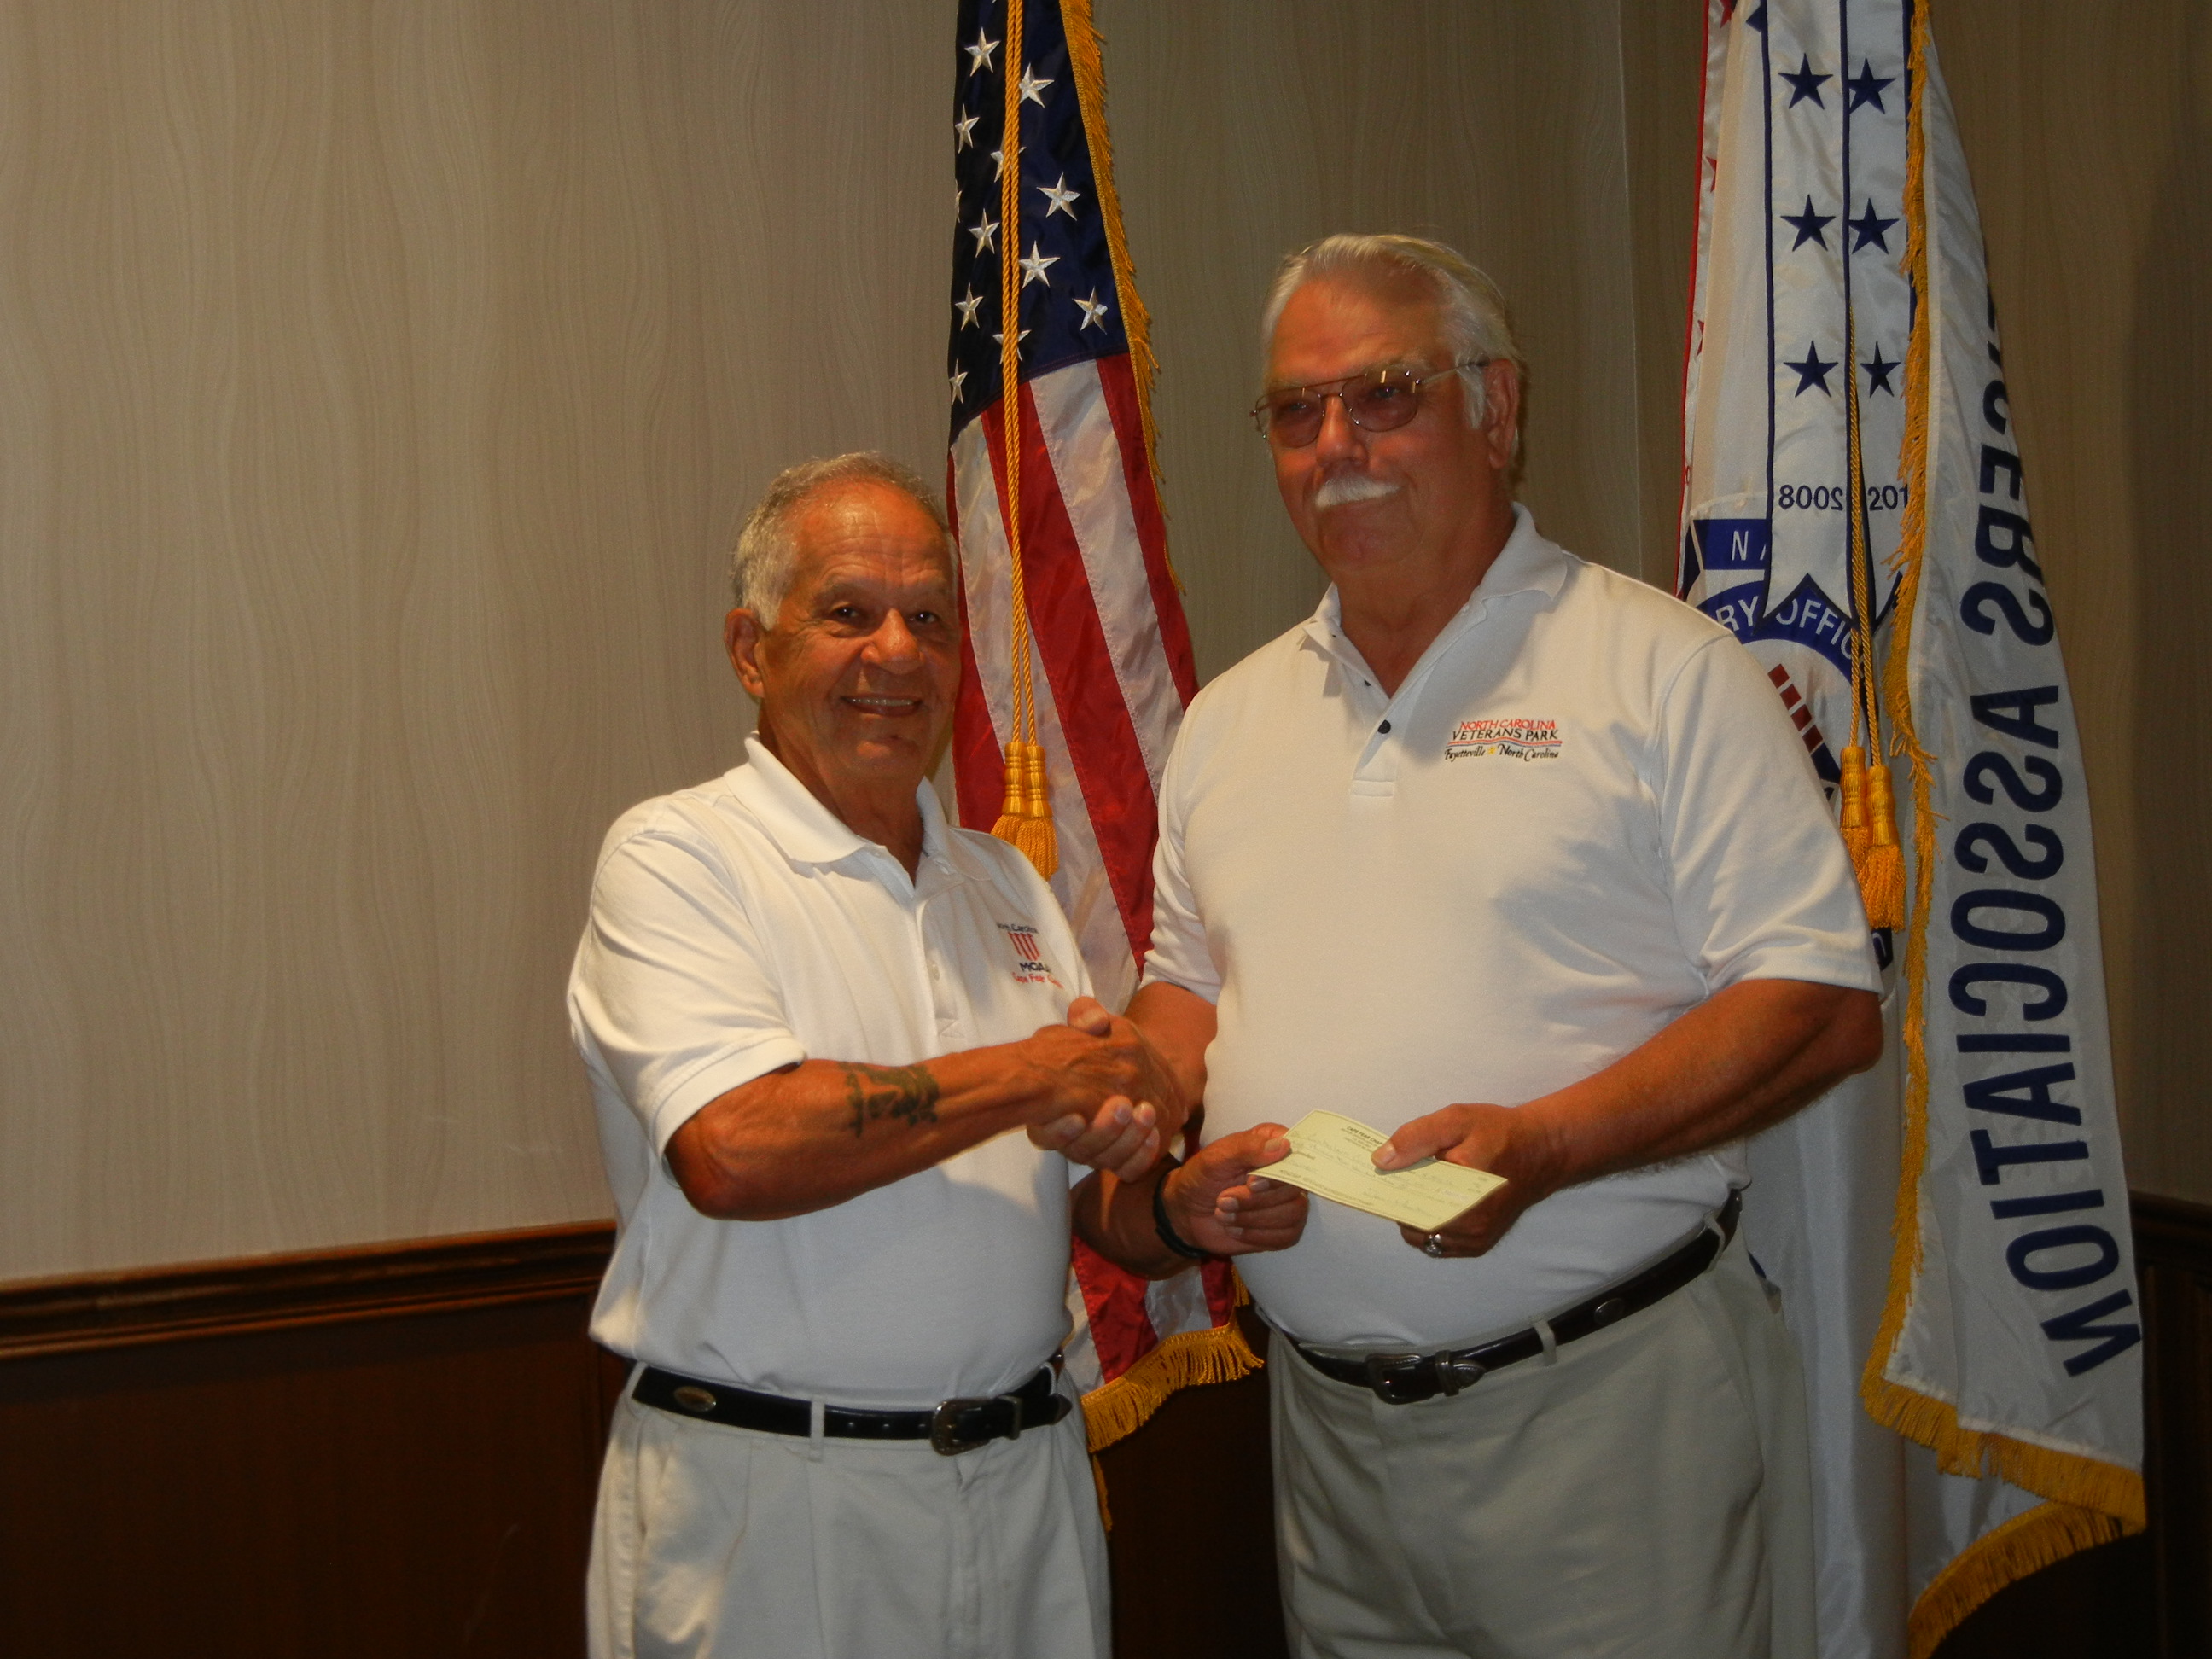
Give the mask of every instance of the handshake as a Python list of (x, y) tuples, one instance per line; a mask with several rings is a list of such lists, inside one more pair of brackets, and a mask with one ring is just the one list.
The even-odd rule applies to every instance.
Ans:
[[(1031, 1143), (1098, 1172), (1085, 1187), (1095, 1188), (1101, 1224), (1115, 1207), (1116, 1185), (1129, 1187), (1118, 1208), (1143, 1217), (1138, 1235), (1152, 1232), (1148, 1212), (1157, 1184), (1162, 1211), (1178, 1237), (1208, 1254), (1223, 1256), (1284, 1249), (1296, 1243), (1306, 1224), (1306, 1193), (1255, 1173), (1290, 1152), (1283, 1125), (1262, 1123), (1190, 1152), (1185, 1162), (1160, 1170), (1162, 1152), (1190, 1119), (1196, 1087), (1179, 1075), (1132, 1022), (1085, 996), (1071, 1004), (1065, 1025), (1043, 1027), (1019, 1047), (1030, 1050), (1040, 1112), (1027, 1128)], [(1162, 1260), (1157, 1265), (1171, 1269), (1186, 1264)]]

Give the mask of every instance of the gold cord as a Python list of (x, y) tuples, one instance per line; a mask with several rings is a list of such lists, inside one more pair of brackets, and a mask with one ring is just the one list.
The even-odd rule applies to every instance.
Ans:
[(1021, 270), (1019, 261), (1020, 81), (1025, 72), (1024, 0), (1008, 0), (1005, 39), (1003, 117), (1000, 157), (1000, 415), (1004, 436), (1005, 522), (1010, 563), (1010, 656), (1012, 732), (1005, 749), (1003, 810), (991, 833), (1019, 848), (1048, 879), (1057, 869), (1057, 848), (1036, 708), (1031, 643), (1022, 547), (1021, 461), (1023, 443), (1019, 363)]

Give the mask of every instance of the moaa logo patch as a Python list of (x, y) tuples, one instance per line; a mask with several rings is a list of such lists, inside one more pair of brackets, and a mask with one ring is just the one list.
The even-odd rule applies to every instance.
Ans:
[(1059, 985), (1043, 958), (1040, 945), (1033, 928), (1024, 924), (999, 922), (997, 926), (1012, 950), (1017, 963), (1014, 977), (1018, 983)]
[(1504, 719), (1462, 720), (1443, 748), (1444, 757), (1450, 762), (1495, 756), (1525, 761), (1557, 759), (1563, 744), (1557, 721), (1518, 716)]

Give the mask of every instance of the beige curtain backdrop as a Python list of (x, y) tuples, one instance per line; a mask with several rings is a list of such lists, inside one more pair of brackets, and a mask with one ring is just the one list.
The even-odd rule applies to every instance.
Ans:
[[(750, 495), (787, 460), (865, 445), (942, 471), (952, 4), (873, 0), (411, 0), (194, 5), (23, 0), (0, 9), (0, 1279), (554, 1222), (608, 1210), (560, 993), (599, 834), (623, 806), (728, 765), (749, 715), (718, 654), (722, 553)], [(1213, 673), (1310, 608), (1320, 581), (1279, 517), (1261, 445), (1241, 420), (1259, 368), (1253, 313), (1279, 253), (1329, 228), (1414, 228), (1459, 244), (1504, 283), (1534, 363), (1525, 492), (1547, 531), (1592, 558), (1667, 579), (1680, 464), (1675, 416), (1696, 135), (1697, 4), (1098, 0), (1130, 239), (1158, 332), (1164, 477), (1202, 673)], [(2125, 1120), (2137, 1185), (2212, 1200), (2212, 1138), (2193, 1110), (2208, 837), (2190, 651), (2209, 593), (2191, 489), (2207, 222), (2205, 8), (2164, 0), (2100, 22), (2065, 6), (1942, 0), (1936, 22), (1978, 176), (2043, 544), (2092, 744)]]

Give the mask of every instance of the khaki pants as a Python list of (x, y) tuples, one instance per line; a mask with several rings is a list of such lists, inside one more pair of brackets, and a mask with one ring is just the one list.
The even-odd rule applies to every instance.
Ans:
[(1058, 1424), (951, 1457), (936, 1454), (926, 1442), (811, 1441), (686, 1419), (625, 1399), (617, 1412), (601, 1481), (587, 1589), (592, 1659), (1108, 1659), (1109, 1646), (1107, 1556), (1079, 1410)]
[(1302, 1659), (1810, 1659), (1814, 1648), (1808, 1473), (1802, 1385), (1794, 1345), (1750, 1267), (1740, 1237), (1702, 1279), (1620, 1324), (1486, 1377), (1459, 1395), (1401, 1407), (1321, 1376), (1279, 1338), (1271, 1363), (1279, 1553), (1291, 1650)]

